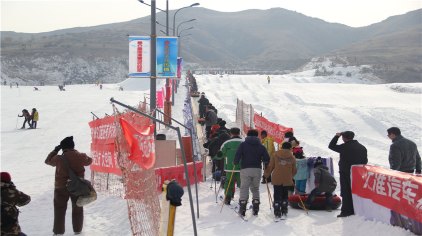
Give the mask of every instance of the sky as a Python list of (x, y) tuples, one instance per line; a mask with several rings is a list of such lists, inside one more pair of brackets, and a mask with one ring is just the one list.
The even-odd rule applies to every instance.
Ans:
[[(404, 136), (416, 142), (421, 151), (422, 111), (421, 101), (422, 83), (398, 84), (375, 84), (363, 78), (372, 77), (368, 74), (359, 74), (359, 68), (338, 66), (331, 69), (337, 71), (331, 77), (313, 77), (315, 64), (309, 63), (302, 72), (282, 75), (271, 75), (271, 83), (267, 84), (266, 75), (196, 75), (199, 90), (206, 95), (218, 110), (218, 115), (227, 121), (227, 127), (234, 127), (237, 98), (253, 105), (254, 109), (269, 120), (292, 128), (307, 157), (314, 156), (333, 157), (334, 173), (338, 184), (338, 154), (326, 148), (337, 131), (352, 130), (356, 133), (355, 138), (368, 149), (369, 163), (388, 167), (388, 152), (391, 142), (386, 135), (386, 128), (393, 126), (399, 126)], [(92, 120), (91, 112), (102, 118), (105, 113), (112, 114), (111, 98), (134, 107), (147, 92), (144, 80), (134, 77), (119, 84), (104, 84), (102, 91), (95, 84), (77, 85), (67, 85), (64, 92), (53, 86), (41, 86), (37, 92), (32, 87), (20, 84), (19, 88), (1, 85), (1, 171), (9, 171), (18, 189), (31, 196), (31, 203), (20, 208), (19, 222), (24, 232), (31, 236), (52, 235), (54, 178), (55, 169), (44, 164), (45, 156), (65, 137), (73, 134), (76, 150), (90, 154), (91, 133), (87, 122)], [(341, 212), (311, 211), (308, 216), (302, 211), (289, 207), (288, 220), (273, 224), (266, 187), (260, 183), (261, 204), (259, 216), (251, 219), (246, 223), (242, 222), (234, 211), (226, 206), (221, 210), (221, 202), (216, 203), (215, 190), (210, 188), (210, 166), (207, 161), (208, 180), (198, 185), (200, 217), (197, 221), (197, 228), (200, 236), (229, 235), (247, 235), (262, 236), (289, 235), (330, 235), (354, 236), (361, 235), (412, 236), (409, 231), (372, 220), (366, 220), (359, 215), (341, 219), (335, 217)], [(84, 228), (81, 236), (114, 235), (131, 236), (126, 200), (99, 192), (98, 200), (85, 207)], [(177, 208), (175, 236), (193, 236), (188, 193), (186, 187), (181, 206)], [(16, 117), (23, 108), (30, 109), (34, 107), (40, 112), (37, 129), (20, 129), (24, 119)], [(176, 95), (172, 116), (183, 123), (183, 107), (187, 92), (183, 80)], [(72, 235), (70, 206), (68, 206), (66, 221), (66, 236)], [(166, 136), (168, 140), (175, 140), (175, 134)], [(91, 170), (88, 166), (85, 177), (89, 178)], [(239, 195), (237, 190), (234, 198), (237, 203)], [(331, 63), (327, 61), (322, 64), (328, 68)], [(197, 195), (192, 185), (193, 199)], [(351, 77), (345, 76), (346, 71), (352, 73)], [(119, 86), (123, 86), (125, 91), (118, 91)], [(118, 111), (123, 111), (123, 107), (117, 106)], [(161, 132), (169, 133), (162, 127)], [(199, 136), (204, 133), (198, 129)]]
[[(150, 9), (136, 0), (11, 0), (1, 0), (1, 31), (10, 31), (30, 33), (46, 32), (60, 29), (91, 26), (127, 21), (150, 15)], [(422, 0), (313, 0), (189, 0), (169, 0), (169, 9), (173, 10), (190, 5), (197, 2), (201, 7), (224, 12), (234, 12), (249, 9), (258, 9), (283, 8), (295, 11), (313, 17), (319, 18), (328, 22), (339, 23), (354, 27), (361, 27), (382, 21), (390, 16), (403, 14), (413, 10), (422, 8)], [(166, 9), (166, 0), (156, 0), (157, 8)], [(145, 0), (147, 4), (152, 0)]]

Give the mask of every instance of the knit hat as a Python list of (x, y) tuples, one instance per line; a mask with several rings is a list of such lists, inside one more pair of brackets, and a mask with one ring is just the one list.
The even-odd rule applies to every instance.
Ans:
[(321, 157), (317, 157), (316, 161), (315, 159), (314, 168), (315, 168), (320, 165), (323, 165), (323, 159), (322, 161)]
[(220, 126), (225, 126), (226, 125), (226, 121), (222, 120), (217, 124)]
[(70, 137), (67, 137), (60, 142), (60, 145), (62, 149), (73, 149), (75, 145), (73, 140), (73, 136), (68, 136)]
[(183, 196), (184, 192), (183, 188), (174, 180), (167, 185), (167, 190), (166, 199), (170, 201), (170, 204), (174, 206), (178, 206), (182, 205), (181, 202), (182, 199), (180, 198)]
[(7, 182), (5, 183), (10, 182), (11, 182), (11, 177), (9, 173), (7, 172), (1, 172), (1, 182)]

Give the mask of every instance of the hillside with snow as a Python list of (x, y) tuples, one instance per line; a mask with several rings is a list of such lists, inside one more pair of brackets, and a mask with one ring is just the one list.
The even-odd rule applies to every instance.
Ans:
[[(205, 94), (218, 110), (218, 115), (227, 121), (227, 127), (233, 127), (235, 120), (236, 98), (241, 99), (253, 105), (254, 109), (271, 121), (293, 128), (304, 149), (305, 155), (330, 157), (334, 159), (335, 177), (338, 178), (337, 167), (338, 155), (328, 149), (328, 143), (336, 132), (350, 130), (356, 132), (356, 139), (368, 148), (369, 163), (388, 167), (388, 152), (391, 142), (386, 136), (386, 129), (392, 126), (400, 127), (404, 136), (416, 142), (420, 151), (422, 147), (422, 84), (380, 84), (364, 79), (350, 67), (343, 71), (352, 71), (351, 77), (341, 75), (315, 76), (314, 65), (301, 72), (283, 75), (271, 75), (271, 84), (267, 83), (266, 75), (196, 75), (199, 90)], [(111, 97), (130, 105), (135, 105), (149, 93), (148, 79), (134, 79), (118, 84), (106, 84), (101, 91), (97, 85), (66, 85), (66, 91), (61, 91), (55, 86), (40, 86), (37, 92), (31, 86), (1, 87), (1, 171), (9, 171), (18, 189), (30, 195), (33, 201), (21, 208), (20, 223), (25, 234), (38, 236), (52, 235), (53, 209), (54, 168), (43, 164), (47, 154), (66, 136), (73, 135), (78, 151), (89, 153), (91, 138), (88, 122), (92, 120), (91, 112), (101, 117), (106, 113), (112, 115), (112, 108), (109, 101)], [(196, 219), (198, 235), (329, 235), (382, 235), (386, 236), (413, 235), (409, 231), (372, 221), (368, 221), (359, 216), (353, 216), (341, 219), (335, 217), (340, 212), (311, 211), (307, 216), (303, 211), (289, 208), (288, 219), (274, 224), (265, 185), (261, 185), (261, 210), (258, 217), (254, 217), (244, 223), (232, 209), (225, 206), (220, 214), (221, 202), (216, 197), (211, 180), (199, 184), (199, 219)], [(84, 236), (119, 235), (131, 235), (125, 200), (100, 194), (97, 201), (85, 207)], [(182, 206), (177, 208), (175, 235), (193, 235), (188, 195), (185, 187)], [(40, 119), (36, 130), (20, 129), (23, 119), (16, 116), (25, 108), (30, 110), (34, 107), (39, 111)], [(183, 119), (182, 111), (186, 94), (186, 88), (182, 80), (173, 109), (173, 116), (179, 120)], [(72, 235), (70, 206), (69, 204), (66, 221), (66, 235)], [(124, 91), (118, 91), (120, 86), (124, 87)], [(157, 88), (163, 86), (161, 80)]]

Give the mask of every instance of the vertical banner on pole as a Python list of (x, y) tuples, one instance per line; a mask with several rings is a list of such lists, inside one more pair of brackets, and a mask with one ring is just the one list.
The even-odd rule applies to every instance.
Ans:
[(158, 91), (156, 93), (157, 103), (157, 107), (159, 108), (163, 108), (164, 106), (164, 97), (163, 90)]
[(151, 43), (150, 37), (146, 36), (129, 36), (129, 72), (128, 77), (148, 77), (151, 75), (150, 66), (150, 60), (151, 48), (150, 41)]
[(177, 77), (177, 62), (178, 48), (177, 37), (157, 37), (156, 54), (157, 52), (156, 61), (157, 77), (163, 77), (167, 78), (172, 77)]
[(180, 79), (181, 77), (183, 67), (182, 69), (183, 58), (182, 57), (178, 57), (177, 60), (177, 78)]

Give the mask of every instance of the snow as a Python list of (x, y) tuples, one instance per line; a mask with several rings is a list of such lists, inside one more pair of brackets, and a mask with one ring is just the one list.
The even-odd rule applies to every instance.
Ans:
[[(336, 132), (352, 129), (356, 134), (356, 139), (367, 147), (370, 163), (388, 167), (388, 152), (391, 141), (386, 137), (386, 129), (392, 126), (400, 127), (404, 136), (416, 142), (421, 151), (422, 83), (406, 84), (380, 84), (355, 70), (351, 77), (341, 76), (313, 77), (315, 71), (311, 66), (300, 72), (282, 75), (270, 75), (272, 84), (267, 84), (266, 75), (210, 75), (196, 75), (199, 90), (204, 92), (218, 110), (218, 115), (227, 121), (227, 127), (232, 127), (235, 120), (236, 97), (252, 104), (257, 112), (261, 113), (271, 121), (294, 128), (296, 137), (300, 140), (306, 155), (311, 156), (333, 156), (337, 171), (338, 155), (327, 148), (329, 142)], [(55, 86), (40, 86), (38, 92), (29, 86), (13, 87), (1, 86), (1, 170), (10, 172), (14, 182), (20, 190), (30, 195), (32, 199), (30, 204), (21, 208), (20, 223), (23, 231), (30, 235), (51, 235), (53, 220), (53, 198), (54, 168), (43, 164), (47, 154), (66, 136), (73, 135), (78, 151), (89, 153), (91, 136), (88, 123), (92, 118), (91, 112), (101, 117), (106, 113), (112, 115), (111, 97), (126, 104), (135, 105), (149, 93), (149, 79), (138, 78), (125, 81), (119, 84), (105, 84), (101, 91), (97, 85), (66, 85), (66, 91), (61, 91)], [(288, 219), (274, 224), (265, 185), (261, 185), (261, 209), (258, 217), (251, 217), (249, 222), (243, 222), (232, 209), (224, 206), (220, 214), (221, 203), (215, 201), (215, 189), (211, 187), (210, 180), (198, 185), (199, 210), (200, 218), (196, 219), (198, 235), (281, 235), (330, 235), (413, 235), (409, 231), (377, 222), (365, 220), (359, 216), (337, 219), (339, 212), (311, 211), (308, 216), (301, 210), (289, 209)], [(85, 207), (85, 217), (83, 235), (131, 235), (125, 200), (100, 194), (97, 201)], [(186, 188), (182, 206), (177, 208), (175, 235), (193, 235), (193, 231), (188, 192)], [(39, 111), (40, 119), (37, 130), (19, 130), (24, 119), (16, 117), (24, 108), (29, 110), (35, 107)], [(173, 117), (181, 121), (186, 89), (181, 82), (173, 111)], [(66, 219), (66, 235), (72, 235), (70, 204)], [(156, 89), (161, 89), (163, 83), (162, 79)], [(195, 201), (195, 190), (192, 184), (192, 193)], [(121, 85), (125, 91), (117, 90)]]

